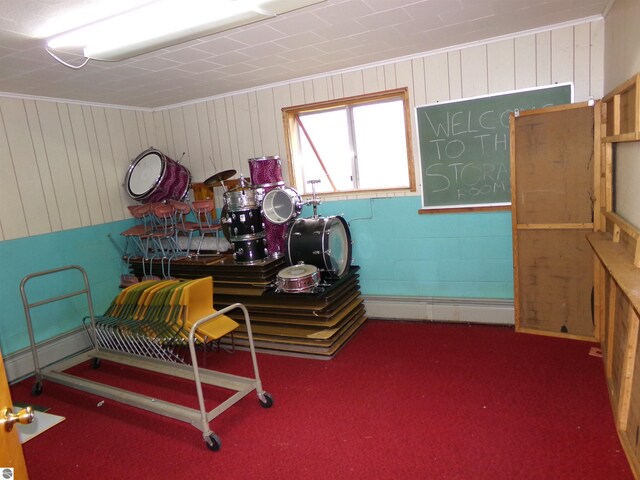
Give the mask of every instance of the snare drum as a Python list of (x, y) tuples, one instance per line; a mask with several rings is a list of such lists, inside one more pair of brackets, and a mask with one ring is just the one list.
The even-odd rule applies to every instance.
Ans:
[(257, 208), (233, 211), (228, 212), (224, 223), (228, 224), (228, 235), (230, 241), (238, 241), (255, 238), (257, 235), (264, 236), (264, 226), (259, 206)]
[(277, 291), (283, 291), (289, 293), (301, 293), (311, 291), (320, 284), (320, 274), (317, 267), (312, 265), (298, 264), (280, 270), (277, 274), (276, 283)]
[(251, 182), (254, 187), (272, 187), (283, 186), (284, 184), (281, 167), (281, 161), (279, 156), (265, 156), (263, 157), (248, 159), (250, 171)]
[(283, 224), (296, 217), (300, 214), (303, 204), (300, 196), (296, 190), (289, 187), (277, 188), (270, 191), (265, 195), (262, 203), (263, 215), (270, 222), (276, 224)]
[(191, 177), (188, 169), (156, 149), (149, 148), (136, 157), (128, 169), (125, 180), (125, 184), (128, 195), (132, 198), (142, 203), (151, 202), (159, 202), (172, 199), (181, 200), (185, 198), (190, 187)]
[(233, 257), (236, 263), (249, 264), (253, 264), (263, 260), (269, 255), (266, 246), (266, 242), (264, 236), (262, 237), (233, 242), (233, 246), (234, 250)]
[(286, 247), (285, 251), (287, 263), (292, 266), (301, 262), (318, 267), (322, 271), (333, 277), (340, 277), (347, 272), (351, 263), (352, 243), (349, 228), (345, 220), (339, 216), (332, 216), (328, 217), (317, 217), (297, 219), (289, 225), (285, 238)]

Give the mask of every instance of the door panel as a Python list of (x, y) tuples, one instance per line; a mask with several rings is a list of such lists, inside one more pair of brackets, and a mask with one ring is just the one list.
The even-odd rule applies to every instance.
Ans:
[(511, 129), (511, 165), (515, 322), (517, 330), (560, 336), (594, 339), (595, 331), (591, 309), (593, 278), (593, 255), (585, 236), (593, 227), (594, 108), (584, 103), (523, 112), (519, 117), (512, 116)]

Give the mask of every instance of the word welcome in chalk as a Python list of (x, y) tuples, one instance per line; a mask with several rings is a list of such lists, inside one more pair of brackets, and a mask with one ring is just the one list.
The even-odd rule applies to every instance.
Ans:
[[(430, 195), (446, 192), (461, 201), (471, 198), (495, 198), (495, 193), (502, 192), (506, 198), (510, 197), (510, 175), (507, 159), (509, 147), (508, 136), (510, 113), (514, 110), (506, 108), (476, 111), (463, 109), (431, 115), (428, 111), (423, 112), (428, 140), (427, 147), (431, 161), (424, 171), (425, 182), (429, 185)], [(495, 161), (499, 158), (505, 160)]]
[(416, 107), (416, 114), (421, 164), (423, 208), (434, 208), (454, 206), (501, 205), (511, 203), (510, 128), (511, 114), (558, 105), (572, 103), (572, 85), (566, 84), (451, 101)]

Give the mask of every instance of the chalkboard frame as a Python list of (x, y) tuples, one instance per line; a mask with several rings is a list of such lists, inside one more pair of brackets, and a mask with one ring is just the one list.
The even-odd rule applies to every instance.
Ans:
[[(508, 113), (574, 102), (574, 85), (570, 82), (431, 103), (415, 107), (416, 114), (415, 121), (418, 143), (420, 164), (422, 207), (418, 213), (424, 213), (509, 210), (511, 205), (510, 176), (509, 133), (508, 121), (504, 125), (504, 116), (508, 117)], [(442, 142), (451, 137), (466, 134), (472, 135), (475, 147), (483, 143), (485, 135), (473, 135), (477, 130), (472, 129), (472, 110), (478, 105), (488, 107), (496, 104), (500, 110), (499, 119), (493, 119), (492, 134), (498, 131), (502, 136), (499, 143), (502, 151), (498, 152), (498, 133), (495, 138), (495, 151), (493, 155), (486, 153), (483, 145), (481, 155), (490, 156), (482, 160), (482, 166), (476, 164), (476, 158), (463, 165), (455, 155), (459, 152), (466, 152), (460, 136), (450, 141), (453, 156), (448, 164), (442, 158), (446, 153)], [(487, 185), (481, 189), (464, 185), (471, 193), (476, 194), (478, 198), (460, 193), (461, 189), (440, 195), (436, 193), (450, 189), (455, 181), (463, 176), (458, 174), (468, 166), (472, 175), (490, 167), (494, 173), (487, 176), (490, 182), (498, 177), (499, 183), (494, 183), (495, 197), (487, 199)], [(429, 116), (430, 112), (437, 116), (446, 113), (446, 131), (442, 124), (434, 125)], [(476, 115), (474, 129), (483, 124), (479, 120), (483, 115)], [(468, 120), (467, 131), (463, 122), (458, 120)], [(445, 140), (439, 138), (441, 133), (446, 133)], [(458, 113), (462, 114), (454, 123), (454, 118)], [(495, 114), (495, 110), (477, 110), (491, 112)], [(428, 128), (423, 124), (430, 121)], [(436, 181), (441, 183), (437, 186), (433, 186)], [(445, 174), (456, 175), (450, 178)], [(446, 188), (435, 189), (446, 185)], [(468, 178), (476, 178), (467, 174)], [(463, 146), (456, 150), (457, 145)]]

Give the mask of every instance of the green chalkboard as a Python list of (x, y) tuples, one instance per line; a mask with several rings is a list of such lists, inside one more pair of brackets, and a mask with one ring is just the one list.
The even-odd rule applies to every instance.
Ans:
[(572, 103), (572, 85), (566, 84), (449, 102), (445, 102), (416, 107), (422, 182), (422, 206), (426, 209), (452, 208), (503, 205), (511, 203), (510, 178), (509, 121), (510, 111), (522, 111), (551, 106)]

